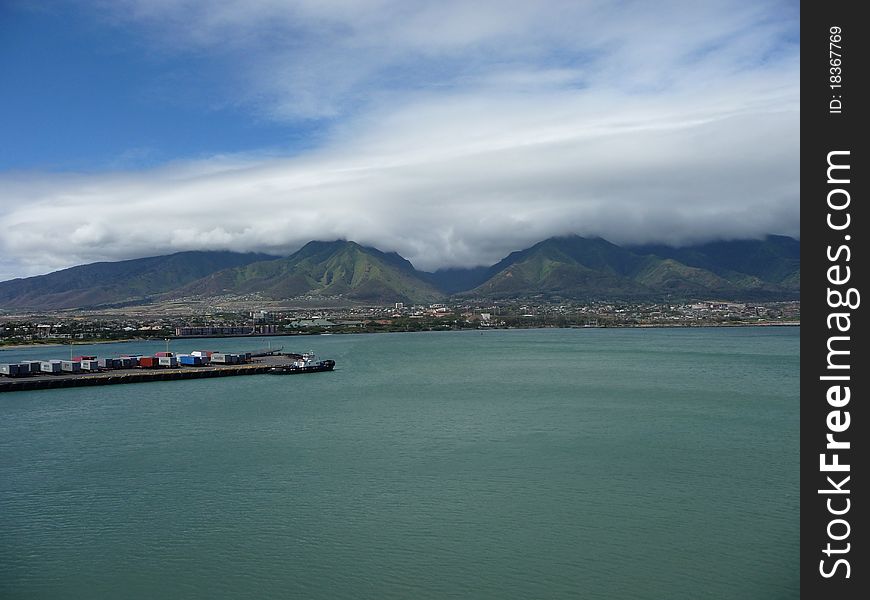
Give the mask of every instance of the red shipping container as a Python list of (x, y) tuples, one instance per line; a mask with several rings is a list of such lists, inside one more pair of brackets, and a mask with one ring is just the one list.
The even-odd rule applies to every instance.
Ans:
[(160, 352), (156, 352), (154, 356), (157, 357), (171, 357), (175, 355), (171, 352), (166, 352), (162, 351)]
[(145, 368), (153, 368), (157, 366), (159, 362), (158, 358), (154, 357), (142, 357), (139, 361), (139, 366)]

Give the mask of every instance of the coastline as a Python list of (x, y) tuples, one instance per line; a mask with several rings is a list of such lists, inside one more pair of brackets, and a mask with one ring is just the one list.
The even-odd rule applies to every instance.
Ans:
[[(671, 328), (676, 329), (680, 328), (759, 327), (800, 327), (800, 321), (791, 321), (771, 322), (702, 323), (696, 324), (678, 323), (621, 324), (585, 326), (577, 326), (503, 327), (469, 328), (459, 330), (478, 331), (487, 331), (533, 329), (629, 329), (633, 328), (646, 329)], [(83, 345), (114, 344), (150, 341), (160, 341), (165, 338), (134, 338), (121, 340), (77, 341), (70, 344), (54, 343), (17, 344), (13, 345), (0, 346), (0, 353), (4, 350), (16, 350), (38, 348), (47, 348)], [(295, 337), (311, 335), (353, 335), (365, 333), (408, 333), (428, 330), (398, 330), (358, 331), (308, 332), (266, 334), (252, 337)], [(241, 338), (253, 336), (248, 335), (187, 336), (181, 337), (171, 336), (172, 341), (201, 339), (202, 337), (215, 338)], [(445, 331), (441, 329), (431, 329), (427, 331)]]

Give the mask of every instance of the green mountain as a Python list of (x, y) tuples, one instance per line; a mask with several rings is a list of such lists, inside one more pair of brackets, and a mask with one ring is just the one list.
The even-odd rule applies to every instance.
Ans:
[(475, 288), (496, 274), (493, 266), (487, 267), (482, 266), (470, 268), (447, 268), (438, 270), (434, 272), (418, 272), (421, 277), (445, 294), (451, 295)]
[(583, 298), (603, 296), (636, 296), (646, 291), (642, 286), (625, 277), (625, 273), (633, 268), (640, 259), (619, 247), (602, 239), (589, 239), (575, 236), (548, 239), (522, 251), (514, 252), (492, 267), (493, 276), (467, 294), (491, 297), (512, 297), (527, 296), (542, 293), (546, 295)]
[(599, 238), (587, 239), (576, 235), (545, 240), (525, 250), (513, 253), (490, 269), (491, 276), (464, 295), (503, 298), (542, 295), (555, 298), (588, 299), (678, 299), (717, 296), (755, 300), (795, 298), (799, 295), (799, 242), (790, 238), (772, 236), (764, 240), (743, 240), (732, 242), (718, 242), (678, 249), (662, 246), (623, 248)]
[(239, 253), (224, 251), (191, 251), (168, 255), (114, 262), (103, 262), (74, 267), (44, 275), (0, 282), (0, 307), (7, 308), (57, 309), (89, 307), (147, 302), (152, 296), (173, 290), (219, 270), (274, 258), (270, 255), (258, 253)]
[(289, 257), (225, 252), (190, 252), (110, 263), (95, 263), (36, 277), (0, 282), (0, 308), (60, 309), (132, 304), (191, 296), (207, 297), (256, 293), (277, 300), (302, 297), (335, 298), (369, 304), (428, 303), (453, 295), (496, 299), (534, 297), (553, 299), (651, 300), (719, 298), (753, 300), (779, 300), (800, 298), (800, 241), (775, 235), (761, 240), (720, 241), (680, 248), (655, 245), (622, 248), (603, 239), (568, 236), (547, 239), (526, 249), (514, 252), (493, 266), (468, 269), (448, 269), (432, 273), (419, 272), (397, 253), (387, 253), (349, 241), (311, 242)]
[(768, 236), (762, 240), (747, 240), (717, 241), (694, 246), (679, 248), (657, 245), (643, 246), (630, 249), (635, 253), (644, 254), (652, 254), (660, 257), (673, 259), (689, 266), (705, 269), (730, 280), (745, 275), (753, 277), (764, 283), (785, 289), (797, 291), (800, 286), (800, 242), (792, 238), (781, 236)]
[(190, 295), (211, 296), (229, 293), (259, 293), (272, 299), (284, 299), (305, 296), (328, 297), (340, 296), (351, 301), (378, 303), (409, 302), (430, 302), (443, 298), (444, 294), (422, 278), (410, 263), (395, 253), (387, 253), (349, 241), (317, 242), (309, 243), (297, 252), (286, 258), (255, 263), (214, 273), (177, 291), (176, 295)]
[(655, 256), (646, 256), (639, 269), (632, 274), (632, 279), (649, 290), (657, 290), (671, 294), (688, 294), (721, 291), (725, 294), (733, 285), (726, 280), (707, 270), (689, 266), (672, 259), (665, 259)]

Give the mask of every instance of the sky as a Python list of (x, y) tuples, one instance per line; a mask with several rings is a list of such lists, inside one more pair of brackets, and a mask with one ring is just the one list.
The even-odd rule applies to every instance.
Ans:
[(6, 0), (0, 3), (0, 280), (39, 274), (79, 264), (208, 249), (288, 254), (311, 240), (348, 239), (400, 254), (423, 270), (493, 264), (509, 253), (555, 235), (600, 236), (618, 244), (661, 243), (683, 245), (717, 239), (757, 238), (771, 233), (799, 237), (799, 1), (579, 0)]

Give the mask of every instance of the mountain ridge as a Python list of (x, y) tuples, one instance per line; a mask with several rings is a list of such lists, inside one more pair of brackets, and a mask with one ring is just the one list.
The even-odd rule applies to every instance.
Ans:
[(619, 246), (604, 239), (573, 235), (549, 238), (511, 254), (490, 267), (455, 268), (429, 272), (420, 271), (396, 252), (385, 252), (347, 240), (311, 241), (289, 256), (281, 257), (266, 254), (198, 251), (114, 262), (92, 263), (40, 276), (0, 282), (0, 308), (83, 308), (116, 303), (255, 293), (272, 300), (303, 297), (343, 299), (353, 303), (390, 304), (394, 302), (421, 303), (440, 301), (450, 297), (502, 299), (533, 297), (552, 299), (656, 299), (718, 297), (753, 300), (797, 299), (800, 291), (800, 241), (780, 236), (769, 236), (762, 240), (719, 241), (679, 248), (660, 245)]
[(254, 261), (278, 258), (272, 255), (260, 253), (241, 253), (226, 251), (187, 251), (122, 261), (100, 262), (76, 266), (42, 275), (0, 282), (0, 307), (14, 308), (29, 307), (51, 309), (88, 307), (111, 303), (140, 302), (200, 278), (217, 270)]
[(395, 253), (385, 253), (373, 248), (365, 247), (351, 241), (338, 240), (332, 242), (312, 241), (288, 257), (270, 261), (260, 262), (218, 272), (190, 284), (178, 291), (177, 295), (214, 295), (229, 291), (248, 293), (260, 293), (269, 298), (280, 299), (308, 295), (325, 297), (340, 296), (359, 302), (426, 302), (443, 298), (443, 294), (419, 277), (410, 262)]

